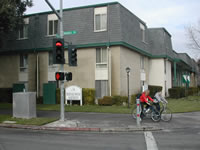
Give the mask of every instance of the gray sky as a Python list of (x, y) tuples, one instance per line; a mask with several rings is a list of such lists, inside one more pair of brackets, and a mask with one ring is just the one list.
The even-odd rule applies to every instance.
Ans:
[[(173, 49), (178, 52), (182, 53), (187, 52), (192, 58), (197, 58), (197, 53), (191, 50), (187, 46), (187, 38), (185, 30), (186, 25), (195, 24), (200, 20), (200, 12), (199, 14), (200, 6), (200, 0), (118, 0), (121, 4), (141, 19), (146, 23), (148, 27), (165, 27), (172, 36)], [(113, 2), (113, 0), (63, 0), (63, 8), (69, 8), (94, 4), (109, 2)], [(27, 9), (26, 14), (42, 12), (51, 10), (44, 0), (33, 0), (34, 6)], [(53, 6), (57, 9), (59, 8), (59, 0), (49, 0)]]

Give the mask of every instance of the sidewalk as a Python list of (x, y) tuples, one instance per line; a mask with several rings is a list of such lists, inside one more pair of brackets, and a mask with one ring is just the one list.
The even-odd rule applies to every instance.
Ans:
[[(8, 124), (0, 124), (1, 127), (6, 127), (23, 128), (37, 130), (48, 130), (71, 131), (85, 131), (108, 132), (128, 132), (135, 131), (158, 130), (167, 129), (180, 128), (199, 127), (200, 125), (200, 112), (184, 113), (177, 114), (173, 114), (173, 118), (171, 122), (164, 122), (162, 121), (158, 122), (154, 122), (150, 119), (145, 119), (141, 122), (141, 126), (137, 126), (136, 121), (136, 120), (132, 118), (130, 114), (121, 114), (99, 113), (93, 113), (73, 112), (65, 112), (65, 120), (64, 122), (59, 120), (55, 122), (41, 126), (27, 126)], [(60, 118), (60, 112), (54, 111), (38, 111), (37, 114), (38, 117), (46, 117), (50, 118), (53, 117)], [(0, 110), (0, 114), (12, 114), (11, 110)]]

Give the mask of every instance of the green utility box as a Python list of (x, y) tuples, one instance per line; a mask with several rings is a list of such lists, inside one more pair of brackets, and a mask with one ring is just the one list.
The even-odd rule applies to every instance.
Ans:
[(25, 88), (25, 84), (21, 83), (15, 83), (17, 84), (13, 84), (13, 93), (19, 92), (23, 92)]
[(43, 84), (43, 104), (56, 104), (56, 84), (54, 83), (47, 83)]

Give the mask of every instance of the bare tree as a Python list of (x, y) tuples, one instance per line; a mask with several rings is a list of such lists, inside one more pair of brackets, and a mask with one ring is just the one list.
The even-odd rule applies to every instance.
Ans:
[(188, 48), (195, 50), (197, 50), (200, 55), (200, 21), (195, 25), (191, 25), (187, 27), (186, 28), (187, 35), (189, 40), (188, 44)]

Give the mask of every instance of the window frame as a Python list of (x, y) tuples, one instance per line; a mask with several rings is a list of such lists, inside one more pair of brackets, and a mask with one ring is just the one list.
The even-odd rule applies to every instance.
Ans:
[[(18, 30), (18, 40), (21, 40), (28, 39), (29, 23), (29, 18), (24, 18), (24, 23)], [(21, 30), (23, 34), (23, 37), (21, 37)]]
[[(96, 68), (107, 68), (108, 66), (108, 53), (107, 48), (103, 47), (99, 48), (96, 48)], [(97, 62), (97, 50), (100, 50), (100, 62)], [(106, 53), (106, 57), (105, 55), (106, 60), (104, 61), (102, 60), (104, 60), (103, 56), (104, 58), (103, 51), (107, 52)], [(107, 67), (100, 67), (104, 65)]]
[[(20, 54), (20, 57), (19, 62), (20, 60), (19, 66), (20, 72), (27, 72), (28, 68), (28, 54)], [(21, 62), (22, 62), (22, 63), (21, 64)]]
[(145, 25), (142, 23), (140, 23), (140, 24), (141, 38), (142, 42), (146, 43), (146, 36), (145, 32), (146, 28), (145, 30)]
[[(58, 17), (54, 14), (50, 14), (49, 16), (48, 14), (47, 25), (47, 36), (56, 36), (57, 33), (58, 35), (58, 24), (59, 26)], [(50, 34), (50, 21), (52, 21), (52, 34)], [(55, 25), (56, 23), (54, 22), (57, 22), (57, 32), (55, 32)]]
[[(96, 7), (98, 8), (94, 8), (94, 32), (98, 32), (107, 31), (108, 21), (107, 7)], [(96, 16), (99, 15), (100, 15), (100, 29), (97, 29), (96, 26), (97, 25), (96, 20)], [(106, 28), (102, 28), (104, 25), (103, 24), (104, 20), (103, 22), (103, 17), (101, 16), (105, 15), (106, 24), (105, 22), (105, 27)]]

